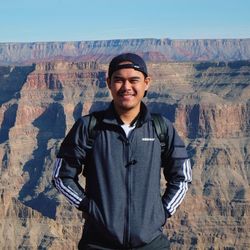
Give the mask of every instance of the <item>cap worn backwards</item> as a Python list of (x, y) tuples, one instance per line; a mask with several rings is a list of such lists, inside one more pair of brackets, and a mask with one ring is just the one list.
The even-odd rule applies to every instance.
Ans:
[[(126, 54), (121, 54), (117, 56), (112, 59), (109, 65), (108, 73), (108, 77), (111, 78), (112, 74), (116, 71), (120, 69), (127, 68), (132, 68), (143, 73), (146, 76), (148, 76), (147, 68), (145, 63), (144, 61), (139, 55), (131, 53), (124, 53)], [(123, 62), (130, 62), (132, 63), (124, 64), (120, 64)]]

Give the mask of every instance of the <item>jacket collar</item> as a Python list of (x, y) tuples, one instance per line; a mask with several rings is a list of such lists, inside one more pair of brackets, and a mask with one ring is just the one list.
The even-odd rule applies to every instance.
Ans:
[[(105, 123), (116, 125), (121, 125), (122, 123), (122, 122), (119, 117), (115, 110), (113, 100), (105, 111), (103, 121)], [(142, 102), (141, 101), (140, 114), (139, 112), (137, 119), (136, 117), (137, 123), (137, 127), (141, 125), (149, 120), (153, 120), (152, 119), (151, 115), (146, 105)]]

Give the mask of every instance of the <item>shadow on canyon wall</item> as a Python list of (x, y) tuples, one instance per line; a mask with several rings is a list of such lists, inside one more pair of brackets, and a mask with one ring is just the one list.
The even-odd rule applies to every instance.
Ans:
[(0, 67), (0, 108), (4, 104), (12, 100), (12, 103), (7, 104), (3, 119), (0, 125), (0, 144), (6, 142), (9, 138), (9, 131), (15, 124), (16, 117), (18, 106), (15, 102), (20, 98), (20, 91), (25, 83), (28, 75), (35, 69), (35, 64), (30, 66), (20, 67)]
[(12, 99), (19, 99), (20, 95), (20, 91), (26, 81), (27, 77), (35, 68), (35, 64), (34, 64), (30, 66), (16, 67), (10, 67), (12, 66), (6, 67), (0, 67), (0, 89), (1, 87), (0, 96), (0, 106), (4, 103), (8, 102)]
[(23, 170), (24, 172), (28, 172), (30, 178), (24, 185), (21, 190), (19, 194), (19, 200), (28, 206), (38, 211), (47, 217), (51, 218), (55, 218), (57, 202), (56, 199), (52, 199), (46, 194), (53, 188), (51, 182), (46, 187), (46, 180), (45, 183), (45, 187), (43, 192), (37, 192), (37, 188), (42, 184), (43, 179), (43, 175), (46, 171), (44, 169), (45, 165), (45, 160), (51, 158), (51, 149), (48, 149), (48, 143), (50, 139), (60, 139), (64, 137), (66, 129), (65, 116), (63, 108), (59, 103), (54, 103), (49, 105), (48, 109), (39, 117), (32, 124), (40, 130), (37, 136), (37, 148), (32, 152), (33, 158), (24, 165)]
[(9, 131), (15, 124), (16, 117), (18, 106), (17, 104), (13, 104), (5, 111), (2, 123), (0, 127), (0, 144), (6, 142), (9, 138)]

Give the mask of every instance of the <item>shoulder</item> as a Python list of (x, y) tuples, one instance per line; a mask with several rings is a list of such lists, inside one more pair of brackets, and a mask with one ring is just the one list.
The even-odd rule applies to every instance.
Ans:
[(173, 123), (163, 115), (158, 113), (151, 113), (152, 121), (154, 127), (159, 139), (162, 141), (165, 140), (162, 138), (167, 138), (171, 140), (172, 138), (176, 136), (176, 132)]
[(75, 124), (78, 126), (81, 126), (88, 127), (91, 122), (96, 122), (102, 119), (106, 111), (104, 110), (100, 110), (102, 111), (95, 111), (88, 114), (80, 117), (76, 120)]
[(154, 124), (158, 124), (158, 123), (162, 126), (166, 126), (168, 128), (173, 128), (173, 123), (167, 118), (163, 115), (159, 113), (151, 113), (151, 117)]
[(75, 123), (75, 126), (86, 126), (89, 122), (91, 115), (92, 114), (87, 114), (89, 115), (85, 115), (78, 118)]

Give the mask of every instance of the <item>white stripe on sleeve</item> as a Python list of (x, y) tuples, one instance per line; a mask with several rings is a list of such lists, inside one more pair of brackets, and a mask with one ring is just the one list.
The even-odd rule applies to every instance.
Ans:
[(191, 182), (192, 180), (191, 167), (190, 160), (188, 159), (186, 160), (185, 160), (182, 167), (183, 167), (183, 171), (184, 175), (185, 178), (183, 182), (180, 183), (179, 188), (175, 195), (174, 196), (165, 208), (169, 211), (171, 215), (174, 214), (178, 206), (180, 205), (184, 198), (188, 189), (188, 182)]
[(68, 186), (65, 186), (62, 180), (59, 176), (60, 169), (62, 165), (62, 158), (57, 158), (56, 162), (55, 163), (53, 174), (53, 179), (55, 183), (56, 188), (65, 196), (70, 203), (78, 208), (80, 203), (82, 200), (82, 199), (73, 189)]

